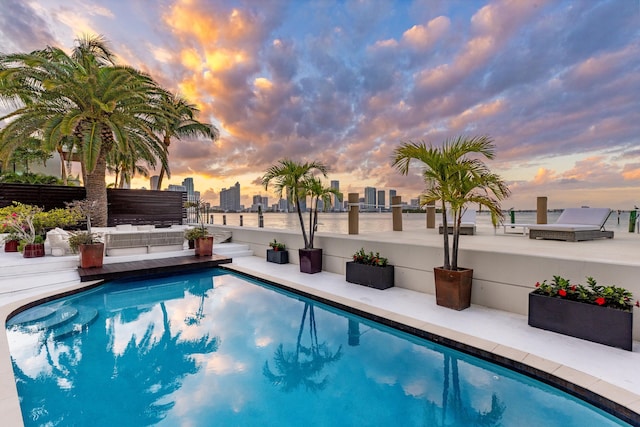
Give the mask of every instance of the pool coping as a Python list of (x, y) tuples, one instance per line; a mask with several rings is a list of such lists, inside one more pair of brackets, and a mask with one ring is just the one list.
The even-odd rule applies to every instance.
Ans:
[[(233, 271), (251, 278), (262, 280), (273, 286), (290, 291), (340, 309), (431, 341), (436, 342), (499, 365), (544, 382), (581, 399), (633, 425), (640, 425), (640, 395), (570, 367), (521, 350), (428, 322), (315, 288), (234, 264), (225, 264), (218, 267), (224, 270)], [(13, 426), (24, 426), (16, 384), (8, 346), (8, 338), (6, 332), (0, 335), (0, 385), (0, 411), (3, 415), (3, 423)], [(19, 300), (0, 307), (0, 316), (6, 329), (6, 321), (20, 312), (39, 304), (61, 298), (99, 286), (105, 282), (103, 279), (89, 282), (79, 282), (72, 285)]]

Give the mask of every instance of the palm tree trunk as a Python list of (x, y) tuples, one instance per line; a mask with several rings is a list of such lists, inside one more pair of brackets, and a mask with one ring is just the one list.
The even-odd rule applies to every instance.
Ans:
[(165, 170), (164, 166), (161, 166), (161, 169), (159, 174), (158, 177), (157, 187), (152, 189), (153, 190), (160, 190), (161, 188), (163, 179), (165, 174)]
[(461, 212), (457, 212), (454, 216), (453, 231), (453, 245), (452, 262), (451, 269), (457, 271), (458, 269), (458, 249), (459, 243), (461, 222), (462, 214)]
[(85, 172), (86, 180), (85, 179), (86, 199), (97, 201), (97, 211), (92, 219), (92, 225), (98, 227), (107, 227), (107, 191), (105, 179), (106, 171), (106, 154), (102, 150), (98, 158), (95, 167), (91, 173)]
[(61, 178), (64, 186), (68, 185), (67, 184), (67, 176), (65, 164), (64, 154), (61, 146), (57, 146), (57, 151), (59, 155), (61, 164)]
[(442, 218), (444, 242), (443, 241), (444, 249), (444, 269), (451, 269), (450, 260), (449, 241), (448, 232), (448, 228), (446, 210), (446, 206), (443, 200), (442, 207)]
[(306, 249), (310, 249), (309, 242), (304, 225), (304, 222), (301, 210), (299, 197), (296, 194), (296, 207), (302, 232), (304, 243), (304, 248)]

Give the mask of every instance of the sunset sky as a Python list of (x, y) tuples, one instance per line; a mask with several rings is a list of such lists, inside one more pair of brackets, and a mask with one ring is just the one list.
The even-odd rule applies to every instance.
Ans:
[[(511, 0), (321, 1), (215, 0), (0, 0), (0, 53), (27, 52), (50, 45), (71, 49), (80, 34), (103, 34), (121, 62), (145, 71), (168, 89), (180, 93), (201, 109), (200, 120), (217, 125), (222, 137), (215, 143), (197, 140), (174, 141), (169, 149), (172, 178), (163, 184), (180, 184), (183, 178), (191, 175), (204, 199), (218, 205), (220, 190), (240, 182), (245, 206), (254, 194), (269, 195), (271, 204), (277, 202), (274, 194), (261, 188), (258, 181), (268, 167), (281, 158), (322, 161), (331, 167), (329, 179), (340, 179), (341, 192), (362, 192), (365, 186), (396, 190), (406, 202), (424, 190), (417, 162), (412, 176), (401, 176), (391, 165), (392, 150), (403, 140), (422, 140), (436, 144), (456, 135), (490, 135), (497, 145), (497, 158), (488, 164), (508, 182), (512, 195), (503, 208), (535, 209), (537, 196), (549, 196), (549, 208), (587, 206), (629, 209), (640, 202), (640, 4), (639, 0), (529, 1)], [(149, 187), (148, 179), (135, 179), (132, 188)]]

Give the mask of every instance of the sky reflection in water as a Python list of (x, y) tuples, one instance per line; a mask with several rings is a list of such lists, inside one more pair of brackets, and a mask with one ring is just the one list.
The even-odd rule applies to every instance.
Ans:
[(143, 281), (115, 282), (50, 305), (56, 308), (66, 304), (85, 310), (88, 305), (98, 309), (98, 316), (85, 332), (54, 341), (51, 331), (16, 325), (7, 330), (26, 425), (165, 426), (253, 425), (274, 426), (401, 425), (405, 426), (482, 425), (552, 426), (617, 425), (614, 420), (566, 395), (511, 372), (445, 348), (404, 335), (302, 298), (283, 296), (283, 292), (250, 283), (244, 278), (217, 270)]

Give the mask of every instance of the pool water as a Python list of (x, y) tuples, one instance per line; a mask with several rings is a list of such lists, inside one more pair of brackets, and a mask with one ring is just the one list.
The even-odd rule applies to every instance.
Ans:
[(181, 275), (137, 281), (118, 281), (25, 311), (7, 322), (7, 332), (25, 426), (302, 426), (610, 426), (626, 424), (571, 396), (529, 378), (481, 360), (226, 271), (215, 269)]

